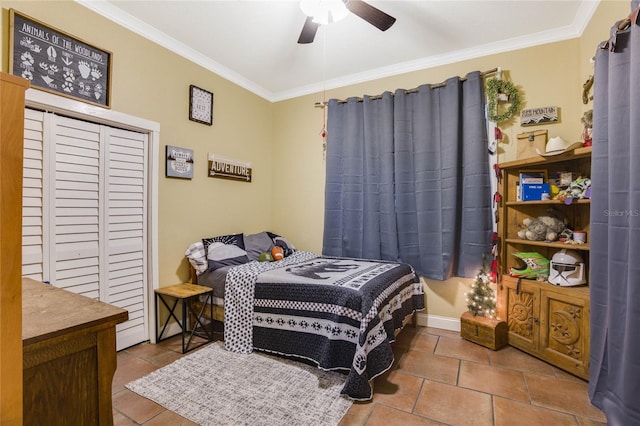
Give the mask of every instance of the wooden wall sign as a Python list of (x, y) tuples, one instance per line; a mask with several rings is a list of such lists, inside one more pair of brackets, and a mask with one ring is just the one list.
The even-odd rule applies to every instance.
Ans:
[(112, 53), (89, 44), (79, 39), (11, 9), (10, 14), (10, 73), (25, 78), (31, 82), (31, 87), (103, 107), (110, 108)]
[(252, 172), (251, 163), (246, 161), (230, 159), (214, 154), (209, 154), (208, 157), (208, 177), (236, 180), (246, 182), (251, 182), (252, 178)]
[(521, 112), (521, 117), (520, 122), (521, 126), (526, 126), (544, 124), (553, 124), (559, 122), (558, 111), (558, 106), (546, 106), (548, 107), (543, 107), (527, 109), (523, 109)]

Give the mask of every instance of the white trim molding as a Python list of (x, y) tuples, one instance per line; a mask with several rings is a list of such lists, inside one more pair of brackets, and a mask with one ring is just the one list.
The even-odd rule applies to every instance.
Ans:
[(460, 319), (434, 315), (419, 313), (417, 313), (417, 325), (419, 326), (437, 328), (452, 331), (459, 332), (461, 327), (460, 324)]

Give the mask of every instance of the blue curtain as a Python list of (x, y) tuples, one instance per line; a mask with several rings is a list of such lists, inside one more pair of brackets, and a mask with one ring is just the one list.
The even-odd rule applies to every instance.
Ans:
[(618, 32), (618, 22), (612, 28), (610, 41), (602, 44), (596, 53), (594, 80), (594, 106), (593, 129), (590, 275), (591, 310), (590, 325), (591, 336), (589, 394), (593, 404), (605, 412), (609, 425), (640, 425), (640, 157), (640, 29), (637, 19), (638, 1), (633, 1), (632, 8), (636, 12), (628, 29)]
[(436, 87), (425, 84), (414, 91), (396, 90), (394, 94), (387, 92), (378, 97), (350, 98), (345, 103), (333, 99), (329, 101), (323, 251), (324, 255), (403, 261), (411, 264), (419, 274), (431, 279), (444, 279), (454, 276), (474, 276), (481, 265), (483, 255), (489, 251), (491, 231), (491, 201), (484, 102), (484, 85), (480, 72), (472, 72), (463, 79), (455, 77)]

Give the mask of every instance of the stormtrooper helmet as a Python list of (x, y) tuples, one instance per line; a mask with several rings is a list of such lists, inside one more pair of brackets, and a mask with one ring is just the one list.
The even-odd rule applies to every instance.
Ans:
[(572, 250), (563, 249), (553, 255), (550, 266), (550, 274), (548, 280), (550, 283), (560, 286), (573, 286), (585, 284), (584, 267), (583, 259), (577, 251)]

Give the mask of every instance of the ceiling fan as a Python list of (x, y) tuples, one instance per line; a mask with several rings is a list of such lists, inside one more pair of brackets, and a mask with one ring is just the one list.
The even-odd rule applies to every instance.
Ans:
[(387, 31), (395, 22), (397, 19), (361, 0), (302, 0), (300, 6), (307, 17), (298, 40), (298, 44), (307, 44), (313, 42), (319, 26), (337, 21), (347, 16), (349, 11), (382, 31)]

